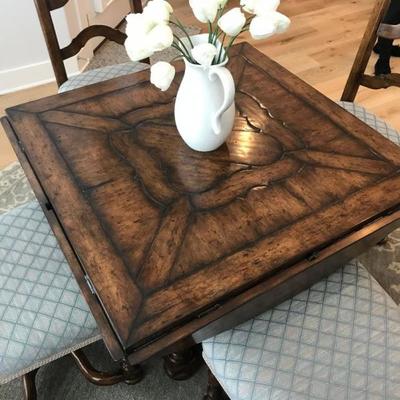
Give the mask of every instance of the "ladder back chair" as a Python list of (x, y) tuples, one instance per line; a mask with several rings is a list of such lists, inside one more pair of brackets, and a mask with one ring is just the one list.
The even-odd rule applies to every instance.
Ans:
[(375, 5), (362, 40), (341, 98), (342, 101), (350, 102), (354, 101), (360, 86), (367, 87), (371, 89), (380, 89), (387, 88), (391, 86), (395, 86), (400, 87), (400, 73), (392, 73), (384, 75), (375, 76), (369, 75), (365, 73), (375, 42), (378, 37), (389, 39), (400, 39), (400, 25), (391, 25), (382, 23), (390, 4), (390, 0), (378, 0)]
[[(144, 63), (128, 63), (105, 67), (82, 73), (69, 79), (63, 61), (77, 55), (90, 39), (97, 37), (103, 37), (119, 44), (123, 45), (126, 39), (126, 34), (117, 29), (104, 25), (93, 25), (84, 29), (65, 47), (61, 49), (57, 36), (51, 14), (51, 12), (66, 5), (69, 0), (34, 0), (41, 26), (44, 35), (50, 58), (60, 92), (62, 92), (91, 84), (148, 68), (148, 60), (144, 60)], [(130, 0), (131, 12), (138, 13), (143, 11), (141, 0)]]
[[(63, 356), (70, 355), (82, 373), (91, 383), (103, 386), (124, 382), (128, 384), (135, 384), (143, 378), (142, 369), (123, 360), (115, 371), (105, 372), (96, 370), (83, 353), (82, 348), (101, 339), (97, 325), (71, 271), (63, 252), (68, 250), (65, 243), (60, 246), (51, 229), (45, 214), (37, 201), (33, 200), (19, 207), (11, 209), (0, 215), (0, 386), (18, 378), (22, 378), (24, 395), (24, 400), (37, 400), (35, 378), (39, 368)], [(50, 11), (63, 7), (69, 0), (35, 0), (36, 6), (60, 92), (65, 91), (148, 68), (148, 64), (138, 63), (129, 63), (106, 67), (82, 73), (68, 80), (64, 60), (76, 55), (85, 44), (93, 37), (102, 36), (120, 44), (124, 43), (126, 35), (116, 29), (102, 25), (94, 25), (85, 29), (66, 47), (60, 48)], [(141, 0), (129, 0), (133, 12), (142, 12)]]

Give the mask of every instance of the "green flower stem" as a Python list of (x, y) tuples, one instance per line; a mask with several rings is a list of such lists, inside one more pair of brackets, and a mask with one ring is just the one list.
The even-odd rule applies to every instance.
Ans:
[(251, 17), (247, 18), (246, 22), (241, 31), (240, 31), (238, 35), (231, 37), (231, 38), (228, 44), (225, 49), (225, 56), (223, 60), (221, 60), (218, 58), (217, 62), (219, 63), (225, 60), (228, 54), (229, 50), (232, 46), (234, 43), (234, 42), (240, 34), (245, 32), (249, 30), (250, 24), (254, 16), (249, 16)]
[(180, 48), (182, 45), (182, 49), (186, 52), (189, 57), (191, 56), (191, 53), (190, 52), (185, 45), (185, 43), (175, 34), (173, 34), (173, 37), (178, 41), (179, 45)]
[(216, 64), (218, 64), (222, 61), (220, 61), (222, 53), (222, 51), (226, 37), (226, 35), (224, 32), (222, 40), (221, 45), (218, 56), (216, 60)]
[(192, 62), (190, 55), (185, 52), (175, 41), (171, 46), (172, 47), (179, 51), (182, 55), (184, 58), (188, 59), (188, 61)]
[(225, 49), (225, 52), (224, 57), (220, 62), (226, 61), (224, 60), (227, 58), (229, 50), (238, 36), (239, 36), (241, 32), (242, 34), (242, 30), (238, 35), (231, 37), (231, 38), (228, 44)]
[(223, 7), (222, 7), (218, 9), (215, 20), (214, 21), (214, 26), (211, 25), (212, 35), (210, 44), (211, 43), (215, 45), (216, 41), (216, 37), (219, 29), (218, 25), (218, 21), (223, 11)]
[(214, 37), (213, 44), (216, 46), (218, 39), (221, 35), (222, 34), (224, 33), (218, 26), (216, 30), (214, 33)]
[(249, 27), (252, 20), (255, 16), (253, 15), (249, 17), (246, 20), (246, 22), (243, 28), (241, 29), (247, 28)]
[(187, 50), (186, 48), (186, 51), (176, 42), (173, 42), (172, 47), (179, 51), (185, 59), (187, 59), (190, 63), (197, 64), (197, 62), (193, 59), (191, 55)]
[(194, 47), (190, 36), (180, 21), (175, 16), (176, 22), (172, 21), (170, 21), (170, 23), (176, 26), (184, 33), (188, 40), (192, 48)]

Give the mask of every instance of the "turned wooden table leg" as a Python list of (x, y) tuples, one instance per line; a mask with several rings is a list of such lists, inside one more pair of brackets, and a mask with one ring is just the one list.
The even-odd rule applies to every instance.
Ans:
[(142, 380), (144, 376), (144, 372), (142, 367), (139, 365), (134, 365), (130, 364), (127, 360), (125, 360), (121, 362), (121, 369), (124, 376), (124, 382), (129, 385), (134, 385), (138, 383)]
[(203, 400), (229, 400), (229, 398), (215, 377), (209, 369), (208, 371), (208, 384), (207, 391), (204, 397), (203, 396)]
[(23, 385), (24, 396), (24, 400), (36, 400), (37, 398), (37, 394), (35, 380), (36, 375), (38, 371), (38, 369), (36, 369), (26, 374), (22, 377)]
[(171, 378), (175, 380), (184, 380), (188, 379), (194, 375), (198, 371), (202, 364), (201, 347), (195, 346), (179, 352), (172, 353), (164, 358), (164, 369), (167, 375)]

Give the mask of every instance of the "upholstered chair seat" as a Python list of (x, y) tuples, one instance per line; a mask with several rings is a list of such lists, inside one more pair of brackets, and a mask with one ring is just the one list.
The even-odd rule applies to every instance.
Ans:
[(203, 355), (208, 366), (231, 400), (312, 400), (322, 399), (337, 400), (375, 399), (390, 400), (400, 399), (400, 310), (372, 276), (358, 263), (354, 261), (295, 297), (245, 323), (203, 342)]
[(137, 62), (127, 62), (129, 63), (118, 64), (104, 67), (87, 71), (71, 77), (64, 83), (59, 87), (59, 93), (61, 93), (82, 87), (104, 81), (132, 73), (138, 72), (149, 68), (151, 66), (149, 64)]
[(341, 101), (337, 103), (346, 110), (361, 120), (384, 136), (388, 139), (397, 144), (400, 145), (400, 133), (393, 128), (389, 125), (383, 120), (365, 108), (355, 103)]
[(99, 332), (95, 321), (80, 291), (76, 281), (38, 202), (33, 201), (0, 215), (0, 385), (23, 375), (37, 368), (100, 339)]

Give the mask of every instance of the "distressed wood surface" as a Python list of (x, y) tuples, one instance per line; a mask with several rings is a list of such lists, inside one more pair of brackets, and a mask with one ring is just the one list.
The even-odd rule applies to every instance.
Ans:
[[(201, 328), (201, 318), (216, 307), (237, 298), (245, 305), (251, 289), (276, 276), (286, 276), (279, 284), (298, 279), (298, 267), (314, 253), (337, 243), (351, 233), (362, 231), (361, 237), (347, 240), (346, 247), (379, 229), (365, 227), (400, 206), (400, 150), (392, 143), (247, 44), (234, 47), (229, 65), (237, 86), (237, 111), (235, 128), (227, 144), (212, 153), (198, 153), (189, 149), (180, 138), (174, 125), (173, 112), (174, 97), (183, 72), (179, 66), (177, 77), (170, 91), (160, 92), (149, 84), (147, 71), (9, 109), (7, 113), (18, 138), (76, 254), (95, 289), (95, 293), (111, 326), (111, 332), (104, 324), (103, 335), (114, 335), (127, 354), (179, 331), (180, 338), (189, 333), (181, 330), (196, 321), (196, 329)], [(287, 294), (296, 292), (296, 285), (288, 285)], [(320, 276), (324, 272), (315, 268), (314, 276)], [(167, 339), (164, 346), (172, 344), (174, 339)]]

